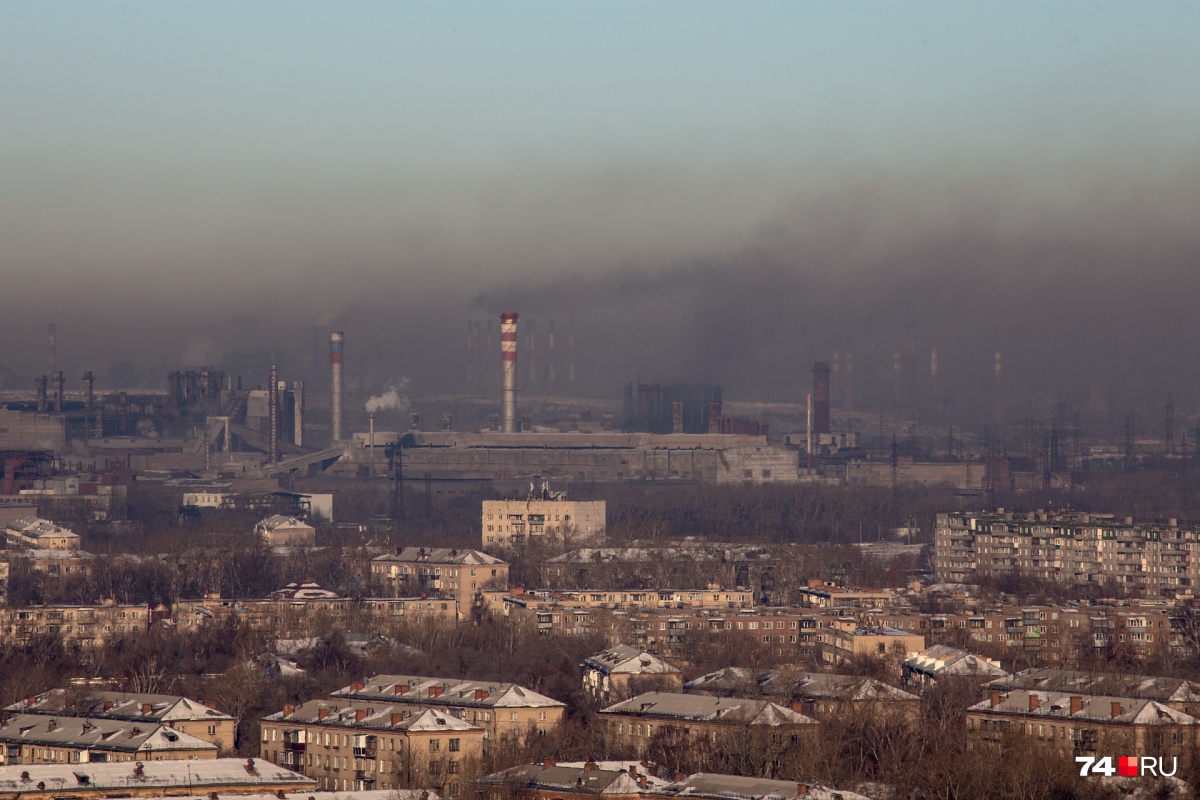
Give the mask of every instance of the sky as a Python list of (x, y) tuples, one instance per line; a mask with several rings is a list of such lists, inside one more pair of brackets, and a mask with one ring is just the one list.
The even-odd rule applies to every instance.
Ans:
[(1196, 390), (1181, 372), (1179, 343), (1198, 334), (1187, 299), (1200, 291), (1196, 219), (1200, 105), (1193, 100), (1200, 10), (1194, 3), (648, 3), (26, 3), (0, 2), (0, 337), (0, 382), (23, 386), (44, 368), (44, 323), (57, 321), (63, 362), (78, 370), (126, 359), (144, 367), (265, 352), (298, 365), (318, 319), (347, 329), (348, 360), (359, 340), (365, 383), (411, 374), (419, 392), (458, 388), (466, 320), (508, 311), (580, 320), (580, 356), (599, 393), (639, 373), (671, 380), (724, 380), (747, 396), (786, 395), (807, 379), (800, 365), (839, 349), (873, 350), (881, 364), (900, 337), (913, 354), (938, 343), (969, 396), (999, 345), (1028, 393)]

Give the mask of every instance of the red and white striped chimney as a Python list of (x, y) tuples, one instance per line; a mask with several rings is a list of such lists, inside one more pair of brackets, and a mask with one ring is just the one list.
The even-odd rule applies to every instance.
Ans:
[(517, 327), (518, 313), (506, 312), (500, 315), (501, 327), (501, 354), (503, 385), (502, 408), (502, 430), (506, 433), (517, 433)]

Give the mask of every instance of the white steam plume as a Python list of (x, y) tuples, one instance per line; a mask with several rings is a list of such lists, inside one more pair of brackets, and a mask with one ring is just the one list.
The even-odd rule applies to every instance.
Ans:
[(410, 401), (408, 394), (411, 382), (408, 378), (399, 378), (388, 385), (384, 392), (380, 395), (370, 397), (366, 403), (366, 413), (373, 414), (385, 410), (403, 411), (409, 407)]

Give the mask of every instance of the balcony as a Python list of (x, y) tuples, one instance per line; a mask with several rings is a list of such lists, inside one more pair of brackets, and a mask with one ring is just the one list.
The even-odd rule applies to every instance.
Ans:
[(357, 746), (353, 748), (353, 756), (356, 758), (362, 758), (373, 759), (377, 757), (377, 748), (373, 746)]

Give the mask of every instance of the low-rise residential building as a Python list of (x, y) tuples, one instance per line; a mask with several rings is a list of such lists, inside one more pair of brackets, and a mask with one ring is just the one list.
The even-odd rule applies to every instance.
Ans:
[(564, 543), (581, 543), (602, 538), (606, 524), (606, 501), (579, 501), (567, 500), (565, 494), (546, 490), (534, 491), (531, 486), (530, 496), (524, 499), (483, 501), (482, 514), (482, 548), (487, 549), (503, 549), (528, 542), (549, 541)]
[(739, 667), (730, 667), (703, 676), (684, 684), (686, 693), (719, 697), (755, 695), (786, 705), (798, 712), (818, 719), (855, 713), (878, 715), (897, 713), (914, 718), (920, 713), (920, 697), (872, 678), (824, 673), (784, 670), (761, 672)]
[(509, 568), (507, 562), (478, 550), (444, 548), (404, 547), (372, 559), (370, 568), (373, 581), (384, 590), (385, 596), (414, 596), (426, 593), (454, 597), (458, 602), (460, 612), (466, 613), (473, 608), (490, 608), (502, 606), (504, 593), (509, 589), (508, 578)]
[(113, 761), (144, 761), (216, 759), (217, 745), (158, 723), (35, 714), (14, 714), (0, 719), (0, 760), (7, 765), (58, 763), (83, 763)]
[(379, 675), (350, 685), (333, 693), (334, 697), (359, 701), (386, 702), (410, 709), (436, 709), (481, 727), (489, 740), (508, 735), (520, 735), (533, 731), (548, 733), (562, 722), (565, 704), (559, 701), (515, 684), (508, 683), (403, 675)]
[(827, 663), (836, 664), (849, 663), (855, 658), (864, 656), (887, 657), (902, 661), (925, 648), (925, 641), (923, 636), (890, 627), (855, 627), (847, 629), (834, 628), (830, 630), (822, 656)]
[(212, 596), (197, 600), (179, 600), (173, 608), (173, 620), (178, 627), (185, 630), (231, 618), (242, 621), (253, 630), (269, 631), (283, 638), (309, 637), (323, 631), (335, 630), (386, 629), (392, 625), (424, 624), (455, 625), (459, 617), (457, 603), (453, 598), (439, 596), (399, 598), (353, 598), (327, 594), (325, 590), (302, 590), (290, 593), (285, 589), (282, 596), (258, 600), (230, 600)]
[(197, 761), (138, 761), (134, 763), (72, 763), (0, 766), (0, 800), (48, 800), (67, 797), (83, 800), (118, 797), (174, 797), (181, 798), (266, 795), (287, 800), (302, 800), (313, 792), (315, 782), (292, 771), (255, 759), (220, 758)]
[(1007, 692), (1020, 690), (1068, 692), (1078, 694), (1118, 696), (1153, 700), (1200, 719), (1200, 684), (1182, 678), (1038, 668), (1001, 676), (984, 685), (983, 689)]
[(895, 594), (887, 590), (875, 591), (846, 587), (811, 579), (808, 586), (797, 590), (801, 606), (821, 609), (840, 607), (867, 608), (883, 608), (895, 601)]
[(231, 752), (235, 747), (237, 720), (230, 715), (197, 701), (180, 696), (148, 693), (128, 693), (81, 688), (69, 690), (56, 689), (30, 697), (6, 707), (5, 712), (20, 714), (35, 714), (59, 717), (68, 716), (95, 719), (113, 719), (164, 725), (213, 744), (222, 752)]
[(255, 533), (263, 539), (269, 547), (310, 547), (316, 544), (316, 531), (314, 527), (295, 517), (276, 514), (261, 520), (255, 527)]
[(581, 665), (584, 689), (600, 702), (607, 703), (615, 696), (622, 697), (652, 689), (671, 691), (678, 690), (682, 684), (679, 670), (654, 654), (624, 644), (615, 646), (589, 657)]
[(707, 773), (698, 773), (671, 781), (657, 777), (653, 766), (636, 762), (612, 761), (563, 763), (547, 761), (540, 764), (518, 766), (487, 776), (479, 781), (489, 800), (559, 800), (563, 798), (589, 798), (602, 797), (606, 800), (668, 800), (672, 798), (702, 798), (706, 800), (842, 800), (866, 800), (865, 796), (851, 791), (837, 790), (810, 781), (789, 781)]
[(421, 787), (436, 788), (443, 797), (460, 797), (482, 757), (483, 728), (440, 710), (422, 709), (403, 703), (332, 698), (285, 706), (284, 711), (261, 719), (261, 758), (296, 770), (317, 781), (319, 788), (346, 791), (364, 791)]
[(170, 618), (170, 612), (165, 606), (123, 605), (105, 603), (98, 605), (65, 605), (10, 607), (0, 609), (0, 641), (24, 645), (34, 638), (43, 636), (60, 637), (63, 642), (88, 647), (100, 647), (111, 639), (125, 635), (144, 632), (157, 620)]
[(78, 550), (80, 545), (80, 536), (74, 532), (50, 521), (36, 517), (25, 517), (9, 523), (5, 526), (4, 531), (7, 545), (11, 548), (26, 548), (36, 550)]
[(1136, 698), (1018, 690), (1007, 692), (992, 689), (989, 698), (968, 708), (965, 714), (968, 749), (993, 749), (1001, 747), (1007, 736), (1022, 736), (1063, 757), (1130, 754), (1178, 758), (1190, 766), (1200, 732), (1200, 720), (1156, 701)]
[(773, 702), (741, 698), (717, 698), (679, 693), (647, 692), (603, 709), (600, 713), (606, 727), (608, 741), (631, 748), (643, 756), (652, 738), (671, 729), (699, 739), (709, 738), (715, 742), (725, 735), (755, 730), (797, 736), (813, 731), (819, 726), (816, 720)]
[(984, 680), (988, 679), (1005, 678), (1009, 675), (1001, 667), (999, 661), (980, 656), (945, 645), (935, 645), (907, 658), (902, 665), (902, 673), (905, 684), (911, 686), (922, 686), (934, 683), (939, 680), (955, 678)]

